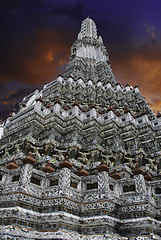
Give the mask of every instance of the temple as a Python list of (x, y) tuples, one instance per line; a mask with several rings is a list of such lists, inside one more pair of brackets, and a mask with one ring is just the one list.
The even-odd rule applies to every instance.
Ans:
[(0, 122), (0, 239), (16, 240), (47, 239), (72, 240), (142, 240), (161, 239), (161, 113), (155, 114), (149, 106), (137, 87), (127, 85), (123, 87), (114, 77), (110, 64), (109, 57), (101, 37), (97, 35), (97, 29), (93, 20), (88, 17), (82, 23), (80, 32), (71, 49), (71, 54), (69, 62), (61, 76), (49, 83), (45, 84), (41, 90), (36, 89), (33, 93), (25, 97), (19, 105), (19, 110), (12, 112), (4, 122)]

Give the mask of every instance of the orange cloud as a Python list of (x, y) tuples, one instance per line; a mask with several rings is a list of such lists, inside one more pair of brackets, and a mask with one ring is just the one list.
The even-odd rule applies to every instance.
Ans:
[(49, 62), (53, 62), (54, 61), (53, 52), (51, 51), (49, 51), (46, 56), (47, 61)]
[(4, 101), (1, 103), (6, 104), (10, 103), (8, 102), (10, 101)]
[(16, 101), (14, 100), (6, 100), (1, 102), (3, 103), (1, 104), (6, 104), (4, 105), (8, 104), (12, 104), (12, 105), (16, 104)]
[(116, 78), (118, 80), (124, 84), (128, 83), (131, 85), (138, 85), (141, 92), (149, 103), (153, 110), (157, 111), (161, 110), (161, 58), (157, 57), (156, 58), (149, 56), (137, 52), (128, 55), (123, 58), (118, 58), (114, 63), (114, 67), (113, 67)]
[(62, 65), (68, 61), (70, 53), (70, 48), (72, 44), (70, 41), (71, 36), (68, 34), (65, 35), (58, 32), (51, 31), (47, 31), (43, 31), (35, 33), (32, 38), (28, 40), (26, 49), (24, 45), (23, 53), (15, 51), (11, 56), (12, 60), (12, 65), (7, 65), (0, 73), (0, 79), (8, 81), (15, 79), (21, 82), (28, 83), (37, 86), (41, 86), (44, 82), (48, 82), (52, 80), (62, 73)]

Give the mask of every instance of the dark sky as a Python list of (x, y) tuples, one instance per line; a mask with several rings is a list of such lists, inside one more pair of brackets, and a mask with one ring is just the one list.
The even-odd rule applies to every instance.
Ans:
[(98, 34), (102, 36), (112, 63), (112, 68), (117, 80), (124, 85), (128, 83), (133, 86), (138, 85), (142, 93), (155, 111), (160, 110), (161, 102), (161, 4), (161, 0), (100, 0), (96, 1), (92, 0), (0, 0), (0, 117), (4, 117), (21, 101), (23, 97), (31, 92), (36, 88), (41, 88), (44, 83), (52, 80), (62, 73), (65, 65), (69, 59), (71, 46), (75, 40), (79, 31), (82, 20), (89, 16), (95, 21), (98, 30)]

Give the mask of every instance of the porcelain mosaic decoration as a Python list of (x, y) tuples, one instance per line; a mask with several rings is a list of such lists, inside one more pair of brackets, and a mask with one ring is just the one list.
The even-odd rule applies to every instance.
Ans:
[(5, 123), (0, 122), (0, 214), (1, 218), (0, 239), (60, 239), (64, 240), (77, 239), (86, 240), (90, 239), (97, 240), (105, 239), (120, 240), (140, 240), (161, 239), (161, 114), (156, 115), (145, 101), (137, 86), (132, 87), (127, 84), (125, 88), (115, 79), (110, 66), (109, 57), (101, 37), (97, 35), (97, 29), (93, 19), (87, 18), (82, 23), (80, 32), (71, 49), (71, 56), (68, 64), (62, 76), (45, 85), (41, 91), (37, 90), (24, 98), (19, 110), (10, 114)]

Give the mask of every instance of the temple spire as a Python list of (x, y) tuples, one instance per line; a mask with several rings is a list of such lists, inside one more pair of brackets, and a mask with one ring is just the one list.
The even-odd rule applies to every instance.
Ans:
[(67, 78), (71, 76), (76, 79), (80, 78), (80, 77), (85, 80), (90, 79), (92, 79), (95, 83), (99, 80), (103, 82), (104, 83), (109, 82), (113, 84), (117, 83), (110, 67), (110, 63), (108, 54), (101, 37), (97, 35), (97, 28), (95, 23), (91, 18), (87, 17), (83, 22), (82, 20), (81, 29), (79, 33), (77, 39), (74, 43), (71, 49), (71, 55), (70, 60), (63, 74), (64, 77)]
[(78, 35), (78, 39), (89, 38), (92, 40), (93, 39), (97, 39), (97, 30), (95, 22), (90, 18), (88, 17), (82, 22), (81, 26), (81, 30), (79, 34)]

